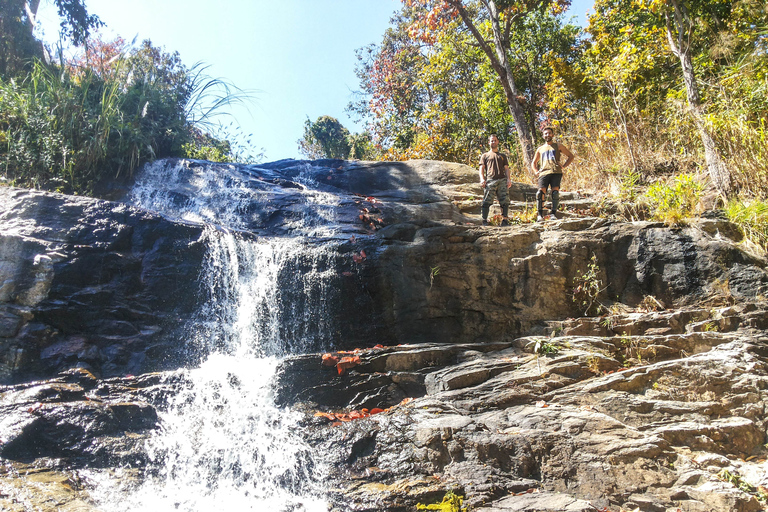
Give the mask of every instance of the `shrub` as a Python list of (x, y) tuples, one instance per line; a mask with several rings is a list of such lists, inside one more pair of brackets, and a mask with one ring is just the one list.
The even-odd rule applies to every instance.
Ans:
[(657, 183), (650, 186), (645, 195), (651, 209), (653, 218), (664, 222), (670, 225), (678, 224), (691, 216), (699, 202), (703, 187), (692, 175), (679, 175), (672, 185)]
[(730, 221), (738, 225), (742, 230), (747, 238), (764, 249), (768, 249), (768, 201), (754, 200), (750, 202), (745, 202), (735, 199), (728, 202), (725, 209), (726, 215)]
[[(207, 126), (219, 107), (239, 101), (248, 96), (224, 81), (206, 77), (200, 65), (188, 70), (181, 62), (177, 53), (167, 54), (145, 41), (138, 48), (127, 50), (121, 39), (108, 43), (94, 40), (85, 54), (70, 62), (48, 65), (36, 61), (29, 73), (20, 77), (0, 80), (0, 171), (11, 184), (81, 194), (92, 194), (96, 183), (105, 178), (130, 177), (136, 168), (151, 159), (169, 156), (193, 156), (197, 158), (232, 159), (231, 145), (226, 141), (205, 134), (196, 126)], [(205, 140), (199, 144), (200, 133)]]

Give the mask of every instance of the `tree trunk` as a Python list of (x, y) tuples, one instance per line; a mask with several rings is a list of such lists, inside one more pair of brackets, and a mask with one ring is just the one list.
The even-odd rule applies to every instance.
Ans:
[[(672, 51), (679, 59), (681, 64), (687, 97), (692, 116), (700, 135), (705, 151), (705, 159), (708, 171), (713, 184), (721, 195), (727, 198), (732, 194), (732, 185), (730, 173), (721, 158), (714, 140), (707, 129), (705, 121), (705, 113), (693, 67), (689, 42), (692, 29), (692, 22), (688, 19), (683, 6), (676, 0), (670, 1), (675, 9), (673, 21), (668, 14), (666, 20), (666, 29), (668, 41)], [(674, 31), (671, 27), (674, 22)]]
[(530, 173), (530, 165), (533, 159), (535, 149), (531, 130), (525, 116), (525, 110), (518, 99), (520, 96), (517, 89), (512, 71), (506, 55), (506, 50), (499, 21), (499, 13), (493, 0), (483, 0), (488, 9), (490, 18), (492, 23), (494, 39), (494, 49), (488, 44), (478, 30), (464, 6), (461, 0), (446, 0), (459, 14), (462, 20), (489, 59), (492, 66), (499, 78), (504, 91), (508, 106), (514, 122), (522, 152), (523, 161), (526, 168)]

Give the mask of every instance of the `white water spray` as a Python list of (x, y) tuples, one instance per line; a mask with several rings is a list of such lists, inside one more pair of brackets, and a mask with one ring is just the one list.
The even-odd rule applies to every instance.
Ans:
[[(198, 187), (218, 189), (202, 200), (197, 194), (174, 207), (172, 197), (149, 187), (171, 179), (166, 165), (146, 170), (144, 182), (136, 187), (133, 200), (139, 206), (187, 221), (213, 223), (221, 227), (206, 227), (204, 239), (208, 250), (200, 282), (208, 298), (190, 329), (192, 348), (201, 356), (198, 368), (179, 371), (172, 380), (181, 382), (176, 393), (159, 413), (161, 427), (145, 446), (151, 463), (137, 483), (118, 471), (116, 476), (90, 471), (87, 476), (95, 485), (93, 494), (103, 512), (132, 511), (163, 512), (167, 511), (206, 512), (211, 510), (244, 511), (324, 511), (328, 508), (317, 486), (325, 470), (299, 436), (299, 414), (274, 406), (272, 383), (281, 356), (326, 346), (331, 342), (332, 331), (327, 319), (327, 306), (334, 296), (328, 280), (333, 274), (333, 251), (328, 246), (309, 244), (303, 237), (257, 240), (226, 228), (239, 229), (238, 207), (254, 197), (237, 179), (202, 169), (195, 174), (211, 181)], [(308, 191), (307, 203), (318, 205), (304, 225), (310, 233), (332, 233), (332, 195)]]

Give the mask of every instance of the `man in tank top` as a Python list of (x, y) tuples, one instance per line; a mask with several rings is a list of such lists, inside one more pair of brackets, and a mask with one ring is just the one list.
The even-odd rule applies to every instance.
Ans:
[[(541, 221), (545, 219), (543, 212), (543, 206), (548, 187), (551, 187), (552, 209), (548, 218), (552, 220), (556, 220), (559, 203), (559, 193), (563, 170), (574, 160), (574, 155), (563, 145), (553, 141), (554, 131), (551, 126), (546, 126), (541, 130), (545, 143), (538, 148), (531, 164), (532, 169), (538, 178), (538, 185), (539, 189), (536, 195), (538, 212), (537, 221)], [(561, 154), (566, 156), (566, 161), (561, 165), (559, 161)]]
[(511, 185), (508, 160), (505, 154), (498, 151), (499, 142), (497, 135), (493, 134), (489, 136), (490, 151), (481, 154), (479, 169), (480, 181), (484, 191), (482, 206), (482, 225), (488, 225), (488, 219), (489, 211), (495, 196), (502, 209), (502, 226), (509, 226), (508, 215), (509, 204), (508, 189)]

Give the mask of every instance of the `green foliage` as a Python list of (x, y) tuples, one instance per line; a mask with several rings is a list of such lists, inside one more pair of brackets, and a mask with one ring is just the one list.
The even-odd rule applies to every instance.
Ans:
[(333, 159), (345, 159), (349, 157), (351, 149), (348, 138), (351, 134), (337, 119), (330, 116), (320, 116), (314, 123), (307, 119), (305, 125), (304, 136), (298, 142), (300, 151), (310, 159), (328, 158)]
[[(33, 38), (33, 21), (29, 16), (27, 8), (36, 10), (40, 2), (28, 2), (24, 0), (0, 0), (0, 76), (9, 77), (16, 76), (24, 71), (29, 71), (30, 62), (35, 58), (41, 59), (44, 55), (43, 44)], [(83, 0), (54, 0), (61, 22), (61, 38), (72, 41), (74, 45), (79, 46), (84, 44), (92, 31), (103, 25), (97, 16), (88, 14)]]
[(577, 270), (573, 288), (572, 299), (583, 312), (584, 316), (596, 315), (605, 312), (606, 308), (598, 301), (599, 296), (605, 289), (600, 275), (601, 271), (597, 261), (597, 256), (593, 254), (587, 267), (586, 271)]
[(738, 225), (742, 230), (747, 238), (765, 250), (768, 250), (768, 201), (754, 200), (750, 202), (745, 202), (738, 199), (733, 199), (726, 204), (725, 211), (726, 215), (730, 221)]
[(220, 146), (202, 145), (199, 146), (193, 143), (186, 143), (182, 145), (183, 157), (214, 162), (230, 162), (229, 153), (228, 149)]
[(692, 175), (681, 175), (676, 177), (672, 185), (657, 183), (650, 186), (646, 192), (645, 197), (651, 207), (653, 218), (671, 225), (679, 224), (693, 215), (695, 209), (698, 204), (704, 188)]
[(462, 512), (466, 511), (466, 508), (462, 507), (463, 497), (456, 494), (452, 491), (449, 491), (444, 497), (441, 503), (437, 504), (425, 504), (417, 503), (417, 510), (434, 510), (444, 512)]
[(138, 166), (153, 158), (188, 155), (220, 157), (231, 153), (228, 143), (211, 137), (201, 145), (197, 139), (201, 132), (194, 124), (203, 124), (215, 113), (205, 96), (223, 83), (182, 65), (177, 54), (166, 54), (146, 41), (137, 48), (126, 50), (121, 39), (110, 43), (94, 40), (87, 51), (75, 61), (50, 66), (36, 61), (29, 73), (18, 78), (0, 78), (0, 132), (3, 143), (0, 147), (0, 171), (11, 184), (90, 195), (101, 178), (129, 177)]
[(720, 480), (731, 484), (740, 490), (747, 493), (754, 494), (758, 491), (753, 485), (744, 480), (742, 476), (737, 473), (729, 471), (728, 469), (723, 469), (716, 475)]
[(534, 346), (534, 352), (539, 355), (555, 355), (559, 353), (559, 349), (556, 344), (549, 342), (545, 340), (537, 340)]
[[(442, 21), (434, 29), (423, 30), (430, 7), (422, 2), (408, 2), (394, 18), (381, 43), (358, 50), (358, 75), (364, 96), (348, 108), (368, 121), (372, 128), (374, 142), (382, 149), (384, 159), (395, 160), (422, 158), (459, 162), (476, 165), (479, 154), (486, 150), (488, 133), (497, 133), (501, 143), (512, 159), (513, 166), (519, 155), (519, 144), (507, 98), (496, 69), (461, 20), (447, 16), (438, 3), (432, 3)], [(520, 97), (526, 124), (533, 126), (544, 113), (542, 108), (553, 66), (572, 62), (575, 57), (579, 30), (548, 11), (531, 10), (526, 16), (513, 15), (517, 29), (510, 31), (504, 48), (520, 88)], [(478, 28), (486, 38), (492, 39), (490, 21), (478, 16)]]
[(352, 134), (347, 137), (350, 148), (349, 158), (360, 160), (372, 160), (376, 159), (379, 153), (372, 141), (371, 135), (367, 132)]

